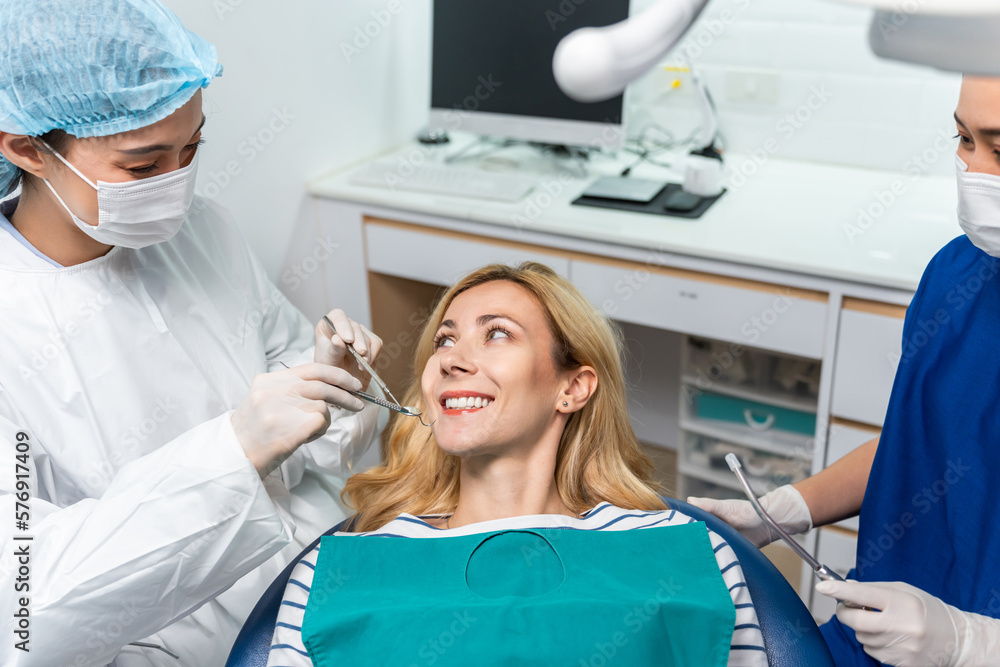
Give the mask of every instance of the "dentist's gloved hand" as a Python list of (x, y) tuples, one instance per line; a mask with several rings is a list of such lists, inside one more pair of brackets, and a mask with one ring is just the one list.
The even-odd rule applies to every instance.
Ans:
[(836, 615), (843, 624), (853, 628), (866, 653), (878, 661), (898, 667), (985, 667), (996, 664), (1000, 651), (1000, 620), (960, 610), (921, 590), (903, 582), (888, 582), (827, 581), (816, 584), (816, 590), (825, 595), (881, 611), (870, 611), (838, 605)]
[[(688, 497), (687, 502), (713, 514), (733, 527), (758, 547), (762, 547), (779, 538), (777, 533), (766, 525), (760, 518), (749, 501), (739, 500), (718, 500), (706, 498)], [(791, 535), (808, 532), (813, 526), (810, 511), (801, 494), (792, 485), (784, 485), (760, 498), (760, 503), (770, 516), (787, 532)]]
[(347, 349), (347, 344), (352, 344), (355, 350), (370, 364), (374, 364), (382, 348), (382, 340), (362, 325), (349, 318), (342, 309), (334, 309), (325, 316), (333, 323), (335, 330), (331, 330), (330, 326), (321, 318), (315, 329), (315, 337), (316, 343), (314, 355), (315, 362), (342, 368), (361, 381), (363, 388), (367, 388), (371, 377), (357, 362)]
[(231, 417), (234, 432), (247, 457), (264, 479), (301, 446), (324, 435), (331, 424), (330, 405), (357, 412), (362, 410), (365, 404), (346, 390), (361, 390), (361, 381), (343, 369), (323, 364), (311, 363), (289, 369), (261, 374), (255, 377), (247, 395)]

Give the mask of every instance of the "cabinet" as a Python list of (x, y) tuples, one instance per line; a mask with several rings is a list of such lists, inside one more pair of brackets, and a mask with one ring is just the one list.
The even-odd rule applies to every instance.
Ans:
[[(828, 440), (826, 462), (827, 467), (858, 447), (879, 436), (881, 430), (874, 426), (853, 422), (849, 422), (835, 417), (831, 422), (828, 433)], [(836, 525), (849, 530), (858, 531), (858, 518), (854, 517), (840, 522)]]
[[(518, 264), (524, 261), (535, 261), (545, 264), (564, 277), (569, 275), (569, 260), (566, 254), (528, 245), (493, 241), (472, 235), (439, 232), (434, 230), (376, 218), (365, 218), (365, 238), (367, 267), (369, 271), (441, 286), (449, 286), (464, 275), (487, 264), (496, 263)], [(435, 248), (433, 260), (418, 250), (430, 245)]]
[(831, 409), (832, 416), (881, 427), (901, 353), (902, 330), (906, 309), (901, 306), (846, 297), (841, 311), (834, 385)]
[[(837, 355), (831, 405), (831, 419), (827, 436), (827, 449), (824, 465), (828, 466), (863, 444), (879, 436), (886, 412), (897, 365), (900, 357), (902, 332), (906, 309), (902, 306), (858, 299), (845, 299), (840, 318)], [(818, 560), (844, 576), (855, 566), (858, 538), (858, 517), (853, 517), (818, 531), (816, 550)], [(836, 601), (813, 592), (810, 604), (811, 613), (820, 622), (828, 620), (835, 611)]]
[(726, 454), (733, 452), (739, 457), (752, 486), (759, 495), (785, 484), (800, 481), (810, 474), (813, 460), (821, 369), (820, 361), (767, 352), (697, 337), (687, 337), (682, 360), (680, 421), (682, 450), (678, 466), (678, 492), (682, 495), (701, 495), (720, 498), (743, 498), (741, 487), (725, 461)]
[(655, 262), (640, 263), (580, 258), (572, 263), (572, 280), (589, 300), (611, 317), (623, 321), (711, 338), (735, 344), (817, 358), (823, 357), (829, 296), (825, 293), (750, 280), (738, 279), (662, 266)]

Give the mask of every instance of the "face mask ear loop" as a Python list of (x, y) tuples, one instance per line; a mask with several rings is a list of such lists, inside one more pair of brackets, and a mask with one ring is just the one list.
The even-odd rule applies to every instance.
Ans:
[(75, 215), (48, 180), (49, 179), (42, 179), (45, 184), (49, 189), (58, 201), (69, 214), (73, 217), (75, 217)]
[(83, 174), (60, 154), (56, 151), (46, 142), (40, 138), (37, 140), (50, 151), (53, 155), (95, 190), (99, 190), (98, 186)]

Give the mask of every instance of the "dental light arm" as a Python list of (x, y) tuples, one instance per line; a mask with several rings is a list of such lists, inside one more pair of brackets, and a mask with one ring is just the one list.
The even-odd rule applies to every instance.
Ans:
[(963, 15), (943, 16), (925, 14), (902, 16), (894, 12), (880, 10), (876, 12), (870, 28), (869, 41), (872, 51), (880, 57), (905, 62), (930, 66), (945, 71), (990, 76), (1000, 75), (1000, 51), (997, 47), (1000, 28), (1000, 3), (995, 3), (993, 13), (972, 17)]
[(581, 28), (567, 35), (558, 45), (553, 58), (553, 70), (557, 84), (571, 98), (581, 102), (596, 102), (620, 95), (627, 85), (658, 63), (683, 36), (700, 14), (708, 0), (661, 0), (641, 14), (604, 28)]
[(874, 8), (885, 11), (908, 15), (921, 14), (947, 16), (974, 16), (999, 13), (996, 0), (915, 0), (911, 2), (901, 2), (897, 0), (838, 0), (843, 3)]
[[(842, 3), (875, 8), (870, 33), (871, 48), (880, 57), (931, 66), (947, 71), (1000, 76), (1000, 50), (996, 45), (1000, 27), (1000, 3), (996, 0), (915, 0), (901, 3), (897, 0), (837, 0)], [(581, 28), (567, 35), (559, 44), (552, 59), (556, 83), (571, 98), (581, 102), (597, 102), (620, 94), (626, 86), (658, 63), (677, 43), (700, 14), (708, 0), (660, 0), (641, 14), (604, 28)]]

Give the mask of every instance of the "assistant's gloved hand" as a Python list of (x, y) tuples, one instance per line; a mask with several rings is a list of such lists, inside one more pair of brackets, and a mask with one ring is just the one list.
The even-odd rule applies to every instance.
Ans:
[(840, 622), (854, 629), (867, 654), (881, 662), (899, 667), (984, 667), (997, 664), (1000, 653), (1000, 620), (960, 610), (913, 586), (902, 582), (887, 582), (827, 581), (816, 584), (816, 590), (825, 595), (880, 611), (857, 609), (839, 603), (836, 614)]
[(346, 390), (361, 390), (361, 381), (343, 369), (323, 364), (313, 363), (256, 376), (247, 395), (231, 417), (234, 432), (247, 457), (254, 465), (263, 480), (301, 446), (325, 434), (331, 423), (330, 404), (356, 412), (362, 410), (365, 404)]
[[(778, 534), (761, 520), (749, 501), (739, 500), (718, 500), (706, 498), (688, 497), (687, 502), (713, 514), (733, 527), (758, 547), (762, 547), (778, 539)], [(785, 485), (759, 498), (761, 504), (771, 517), (787, 532), (791, 535), (808, 532), (813, 526), (810, 510), (799, 492), (790, 485)]]
[(314, 361), (344, 369), (361, 381), (363, 387), (367, 388), (371, 377), (357, 362), (347, 349), (347, 344), (351, 344), (357, 353), (363, 357), (370, 365), (374, 364), (382, 348), (382, 340), (366, 328), (348, 317), (343, 310), (336, 309), (327, 313), (327, 318), (333, 323), (335, 330), (331, 331), (330, 327), (322, 318), (315, 328), (316, 345), (314, 355)]

